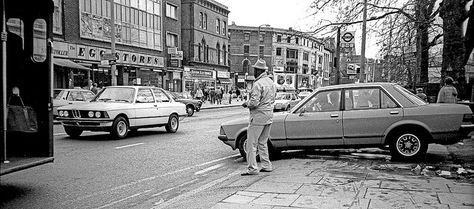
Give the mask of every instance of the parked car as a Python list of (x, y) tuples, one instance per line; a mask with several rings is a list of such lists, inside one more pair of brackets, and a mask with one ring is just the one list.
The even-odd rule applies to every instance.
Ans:
[(308, 96), (313, 92), (313, 89), (307, 88), (299, 88), (298, 91), (299, 89), (298, 97), (301, 99), (303, 99)]
[(202, 102), (201, 100), (193, 99), (191, 95), (187, 94), (180, 93), (174, 92), (166, 91), (175, 101), (180, 102), (186, 105), (186, 111), (188, 116), (193, 116), (195, 112), (199, 112), (201, 108), (202, 104)]
[(274, 111), (283, 110), (285, 111), (290, 109), (290, 108), (295, 106), (297, 103), (301, 101), (301, 100), (295, 93), (289, 92), (278, 92), (275, 98)]
[(180, 117), (187, 115), (185, 105), (182, 103), (174, 101), (163, 89), (154, 87), (144, 86), (109, 86), (100, 91), (95, 98), (86, 104), (69, 105), (58, 108), (58, 112), (59, 116), (57, 120), (61, 121), (66, 133), (72, 137), (79, 137), (84, 130), (97, 131), (109, 131), (114, 138), (122, 139), (126, 137), (129, 131), (135, 131), (140, 128), (157, 127), (165, 126), (167, 132), (173, 133), (178, 130)]
[(57, 112), (58, 107), (59, 107), (72, 104), (77, 104), (84, 103), (88, 102), (93, 99), (95, 95), (92, 91), (84, 89), (77, 88), (75, 89), (54, 89), (53, 110), (53, 116), (56, 117), (58, 116), (58, 110)]
[[(448, 144), (453, 144), (467, 137), (474, 128), (472, 111), (467, 105), (457, 104), (428, 104), (406, 89), (396, 84), (386, 83), (363, 83), (361, 84), (349, 84), (328, 86), (319, 88), (309, 96), (304, 99), (288, 112), (280, 113), (274, 115), (270, 136), (269, 145), (272, 154), (276, 154), (281, 150), (317, 148), (350, 148), (373, 147), (389, 148), (393, 159), (404, 160), (411, 160), (418, 159), (425, 154), (429, 143)], [(248, 118), (241, 118), (221, 124), (218, 138), (233, 149), (239, 149), (242, 156), (246, 153), (245, 146), (247, 134)]]

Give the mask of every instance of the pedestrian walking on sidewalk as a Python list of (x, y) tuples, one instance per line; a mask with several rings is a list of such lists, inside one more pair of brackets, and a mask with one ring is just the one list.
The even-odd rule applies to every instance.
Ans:
[(220, 88), (221, 87), (217, 87), (216, 93), (214, 94), (216, 94), (216, 98), (217, 104), (222, 104), (222, 100), (223, 92)]
[(453, 85), (454, 80), (449, 76), (445, 78), (445, 84), (440, 90), (438, 94), (437, 101), (437, 103), (457, 103), (457, 97), (458, 93), (456, 89)]
[[(247, 132), (246, 157), (248, 165), (246, 172), (242, 173), (241, 176), (251, 175), (255, 175), (261, 172), (271, 172), (273, 168), (269, 158), (269, 153), (267, 143), (271, 127), (273, 116), (273, 110), (276, 93), (276, 87), (273, 82), (268, 76), (266, 72), (268, 68), (265, 61), (263, 59), (259, 59), (253, 66), (255, 73), (256, 79), (249, 93), (249, 99), (241, 105), (244, 107), (248, 107), (250, 112), (248, 131)], [(259, 154), (262, 168), (259, 170), (256, 159), (257, 149)]]
[(202, 102), (203, 95), (203, 91), (198, 87), (195, 94), (195, 97), (197, 100), (201, 100)]

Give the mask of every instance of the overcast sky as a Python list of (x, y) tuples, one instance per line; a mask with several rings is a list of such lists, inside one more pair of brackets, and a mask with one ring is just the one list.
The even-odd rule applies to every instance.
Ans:
[[(234, 22), (238, 25), (249, 26), (253, 26), (257, 27), (263, 24), (270, 24), (272, 27), (286, 29), (292, 26), (295, 30), (304, 31), (310, 31), (317, 23), (314, 17), (310, 16), (311, 12), (309, 9), (312, 0), (215, 0), (227, 6), (230, 11), (228, 23), (231, 24)], [(375, 45), (375, 38), (368, 36), (367, 39), (366, 57), (375, 58), (378, 50)], [(361, 25), (356, 32), (356, 46), (358, 54), (360, 53)], [(331, 14), (327, 14), (324, 18), (330, 18)]]

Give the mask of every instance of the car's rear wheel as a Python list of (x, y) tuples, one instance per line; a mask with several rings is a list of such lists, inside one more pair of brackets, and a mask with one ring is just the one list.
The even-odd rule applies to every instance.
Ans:
[[(246, 157), (247, 149), (246, 151), (247, 143), (247, 134), (243, 134), (240, 138), (238, 148), (241, 155), (246, 162)], [(269, 155), (270, 160), (274, 160), (279, 158), (278, 157), (280, 156), (280, 151), (275, 149), (271, 143), (272, 142), (268, 141), (267, 144)], [(259, 158), (258, 152), (256, 157), (257, 161), (260, 161), (260, 156)]]
[(418, 131), (410, 131), (405, 129), (399, 131), (392, 136), (391, 142), (389, 146), (392, 157), (393, 160), (408, 161), (412, 161), (421, 159), (426, 153), (428, 146), (426, 135)]
[(69, 127), (64, 127), (66, 134), (73, 138), (77, 138), (78, 137), (82, 134), (83, 130), (78, 129)]
[(166, 131), (170, 133), (174, 133), (177, 132), (177, 131), (179, 127), (179, 119), (177, 115), (176, 114), (172, 114), (169, 118), (169, 120), (166, 126), (165, 127)]
[(190, 118), (191, 115), (192, 117), (195, 111), (194, 107), (192, 105), (188, 105), (186, 108), (187, 114)]
[(111, 133), (112, 136), (117, 139), (121, 139), (125, 138), (128, 134), (129, 130), (129, 126), (127, 120), (123, 117), (120, 116), (115, 119), (112, 126)]

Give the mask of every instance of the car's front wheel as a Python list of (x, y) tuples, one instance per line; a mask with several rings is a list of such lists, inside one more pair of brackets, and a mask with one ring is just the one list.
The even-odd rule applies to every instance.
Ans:
[(169, 120), (165, 127), (166, 131), (170, 133), (174, 133), (177, 132), (177, 131), (179, 127), (179, 119), (177, 115), (176, 114), (172, 114), (169, 118)]
[(393, 160), (410, 161), (418, 160), (422, 158), (426, 153), (428, 146), (426, 135), (419, 132), (415, 132), (404, 129), (394, 134), (389, 146), (391, 154)]
[(82, 134), (83, 130), (78, 129), (69, 127), (64, 127), (66, 134), (73, 138), (77, 138), (78, 137)]
[[(246, 160), (247, 146), (247, 134), (243, 134), (240, 138), (238, 148), (240, 153), (244, 160)], [(273, 160), (277, 159), (280, 154), (280, 151), (273, 148), (273, 147), (270, 141), (268, 141), (267, 144), (269, 154), (269, 158), (272, 160)], [(260, 158), (258, 154), (258, 152), (256, 158), (258, 162)]]
[(123, 117), (117, 117), (114, 121), (112, 126), (111, 133), (112, 136), (117, 139), (121, 139), (125, 138), (128, 134), (129, 130), (129, 126), (127, 120)]
[(187, 115), (190, 117), (191, 115), (192, 117), (195, 111), (193, 106), (192, 105), (188, 105), (186, 108)]

